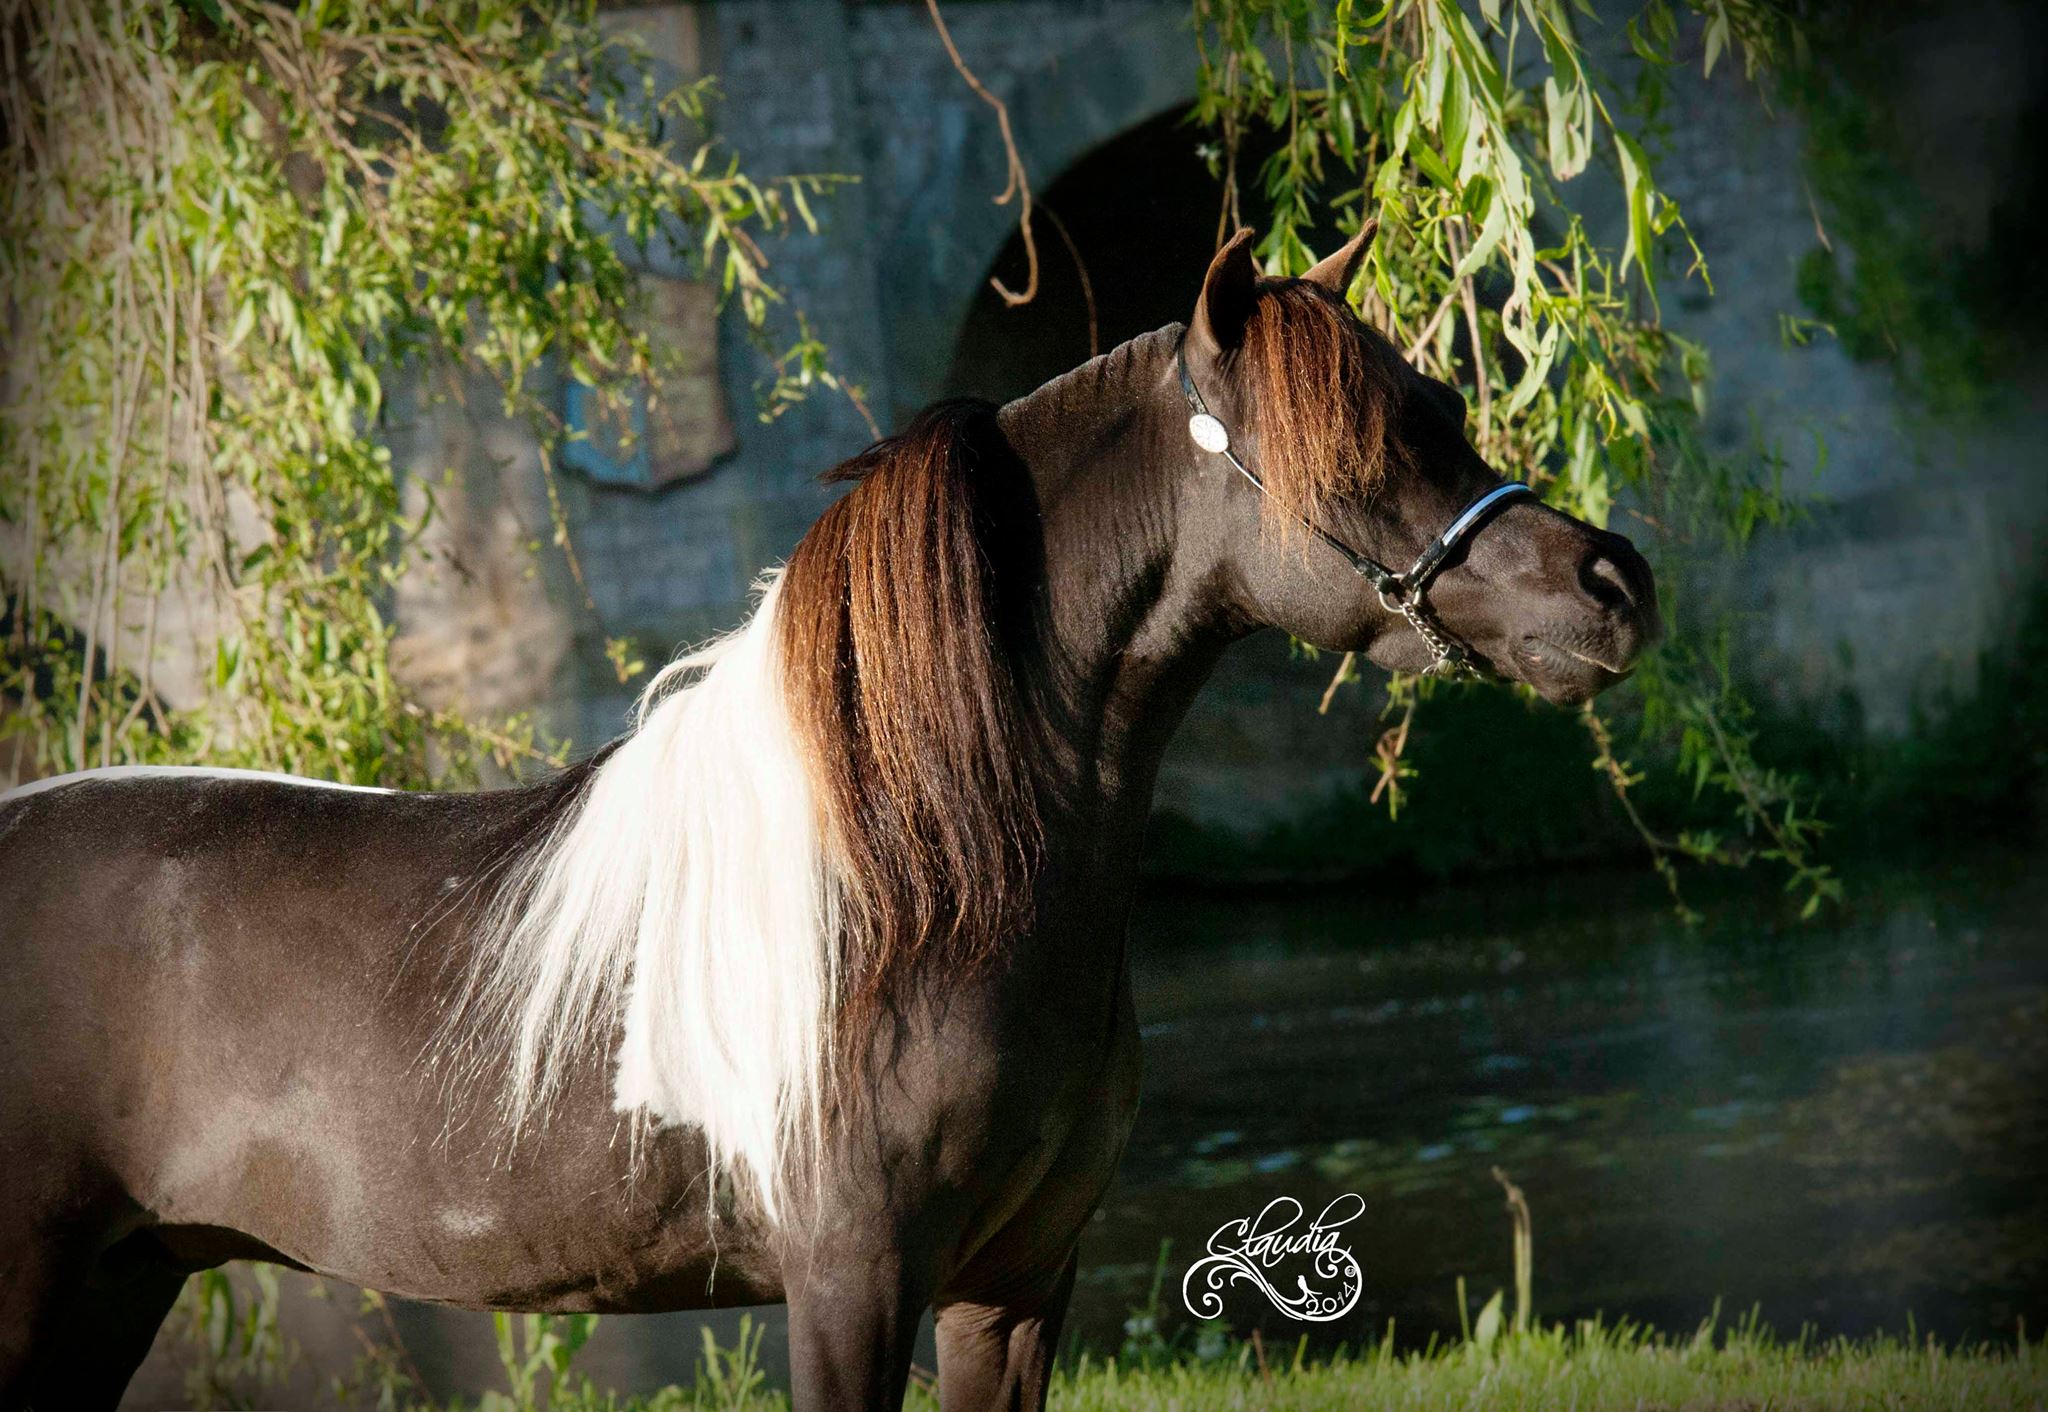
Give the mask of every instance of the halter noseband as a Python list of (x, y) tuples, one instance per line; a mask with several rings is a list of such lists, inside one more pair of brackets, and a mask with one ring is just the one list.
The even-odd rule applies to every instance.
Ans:
[[(1490, 490), (1469, 504), (1423, 551), (1406, 571), (1398, 573), (1299, 514), (1301, 525), (1345, 558), (1355, 572), (1374, 586), (1383, 608), (1404, 618), (1436, 656), (1423, 675), (1450, 675), (1475, 672), (1471, 650), (1445, 630), (1428, 608), (1425, 598), (1427, 587), (1454, 549), (1474, 534), (1502, 503), (1520, 496), (1536, 496), (1535, 490), (1525, 483), (1509, 482)], [(1264, 482), (1233, 450), (1227, 428), (1208, 409), (1189, 372), (1183, 338), (1175, 350), (1181, 386), (1190, 410), (1188, 433), (1201, 450), (1221, 455), (1262, 494), (1268, 493)]]

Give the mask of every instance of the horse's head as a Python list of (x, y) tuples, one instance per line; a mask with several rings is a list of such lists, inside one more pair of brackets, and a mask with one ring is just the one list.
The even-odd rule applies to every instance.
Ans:
[(1249, 231), (1242, 231), (1215, 257), (1184, 341), (1181, 386), (1204, 475), (1200, 513), (1230, 546), (1224, 557), (1239, 611), (1327, 650), (1357, 650), (1389, 669), (1424, 670), (1446, 654), (1530, 685), (1555, 703), (1581, 702), (1622, 678), (1659, 630), (1652, 570), (1627, 539), (1542, 505), (1532, 494), (1489, 495), (1506, 484), (1464, 437), (1465, 404), (1457, 390), (1412, 370), (1387, 339), (1354, 316), (1343, 298), (1374, 232), (1370, 222), (1357, 238), (1298, 280), (1261, 280), (1252, 261)]

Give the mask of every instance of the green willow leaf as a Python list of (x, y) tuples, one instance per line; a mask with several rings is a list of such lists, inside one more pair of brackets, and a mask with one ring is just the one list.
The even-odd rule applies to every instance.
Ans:
[[(1368, 20), (1349, 10), (1339, 45), (1330, 4), (1310, 0), (1191, 0), (1204, 54), (1196, 113), (1215, 135), (1213, 171), (1225, 172), (1222, 149), (1278, 119), (1277, 152), (1244, 178), (1267, 196), (1273, 212), (1262, 250), (1294, 269), (1294, 247), (1328, 206), (1368, 196), (1381, 223), (1365, 305), (1421, 370), (1471, 391), (1473, 441), (1492, 464), (1535, 483), (1551, 503), (1599, 523), (1627, 508), (1697, 539), (1737, 544), (1758, 523), (1779, 523), (1796, 512), (1773, 465), (1710, 454), (1698, 434), (1710, 372), (1704, 352), (1662, 326), (1658, 309), (1663, 244), (1682, 241), (1705, 291), (1713, 290), (1677, 207), (1659, 187), (1639, 116), (1594, 73), (1577, 33), (1590, 4), (1537, 0), (1466, 7), (1455, 0), (1407, 0)], [(1781, 864), (1804, 896), (1827, 899), (1835, 882), (1811, 852), (1818, 835), (1799, 780), (1761, 767), (1745, 724), (1747, 707), (1695, 629), (1641, 663), (1630, 692), (1648, 741), (1704, 794), (1725, 800), (1736, 824), (1708, 847), (1642, 828), (1658, 875), (1675, 888), (1677, 860), (1724, 863), (1767, 857)], [(1763, 0), (1693, 0), (1692, 11), (1762, 66), (1781, 48), (1788, 23)], [(1576, 212), (1574, 184), (1592, 168), (1599, 138), (1613, 141), (1626, 221), (1612, 245), (1594, 238)], [(1627, 51), (1652, 102), (1679, 25), (1670, 0), (1649, 0), (1631, 20)], [(1640, 777), (1589, 717), (1597, 765), (1621, 793)], [(1409, 767), (1387, 763), (1390, 799), (1398, 801)], [(1299, 71), (1279, 72), (1265, 57), (1292, 52)], [(1411, 685), (1397, 677), (1391, 697), (1405, 711)]]
[[(664, 138), (702, 111), (709, 85), (657, 99), (643, 57), (606, 37), (593, 0), (473, 0), (460, 8), (333, 0), (298, 7), (211, 0), (203, 8), (80, 3), (24, 9), (0, 58), (11, 93), (0, 220), (0, 279), (27, 318), (9, 360), (26, 371), (0, 403), (0, 457), (36, 460), (29, 569), (5, 588), (22, 630), (0, 644), (0, 697), (43, 770), (107, 763), (220, 763), (292, 769), (346, 781), (417, 786), (539, 756), (530, 722), (477, 722), (409, 700), (392, 675), (386, 596), (412, 563), (419, 537), (377, 430), (387, 374), (442, 363), (495, 379), (506, 411), (551, 434), (533, 391), (542, 362), (573, 365), (615, 384), (656, 371), (629, 318), (635, 276), (617, 231), (673, 248), (702, 278), (727, 280), (750, 335), (769, 357), (763, 402), (781, 407), (802, 394), (776, 370), (775, 291), (746, 253), (762, 234), (814, 223), (813, 203), (837, 178), (755, 183), (717, 143)], [(141, 622), (171, 582), (200, 604), (201, 699), (162, 700), (141, 642)], [(121, 629), (98, 644), (66, 629), (79, 600), (117, 603)], [(152, 588), (113, 594), (102, 546), (112, 528), (118, 582)], [(81, 691), (86, 652), (100, 667)]]
[(1615, 131), (1614, 139), (1620, 163), (1627, 217), (1628, 234), (1620, 265), (1620, 274), (1625, 277), (1632, 265), (1638, 269), (1647, 292), (1655, 300), (1654, 235), (1651, 213), (1653, 192), (1649, 179), (1649, 162), (1638, 141), (1626, 133)]
[(1480, 231), (1469, 250), (1453, 271), (1453, 280), (1463, 280), (1487, 264), (1506, 233), (1509, 221), (1509, 202), (1504, 198), (1496, 196), (1488, 201), (1486, 212)]

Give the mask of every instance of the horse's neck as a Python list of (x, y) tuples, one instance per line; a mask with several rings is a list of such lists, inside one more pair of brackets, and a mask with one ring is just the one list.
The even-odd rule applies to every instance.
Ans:
[(1169, 328), (1134, 340), (1002, 409), (1004, 432), (1030, 472), (1042, 519), (1044, 593), (1029, 689), (1043, 723), (1060, 808), (1104, 866), (1115, 868), (1135, 861), (1159, 763), (1170, 738), (1225, 647), (1245, 630), (1216, 598), (1214, 566), (1181, 534), (1180, 487), (1191, 461), (1171, 363), (1177, 331)]

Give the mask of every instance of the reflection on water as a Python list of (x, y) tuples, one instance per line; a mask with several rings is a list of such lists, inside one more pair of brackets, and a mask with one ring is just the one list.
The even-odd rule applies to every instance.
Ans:
[[(2010, 1334), (2023, 1314), (2037, 1330), (2048, 1310), (2048, 1205), (2035, 1178), (2048, 1168), (2048, 956), (2042, 948), (2048, 882), (2015, 859), (1863, 881), (1854, 908), (1831, 924), (1760, 925), (1738, 896), (1716, 904), (1717, 922), (1688, 931), (1649, 884), (1587, 876), (1391, 906), (1360, 897), (1283, 901), (1149, 899), (1133, 944), (1147, 1065), (1144, 1105), (1116, 1186), (1084, 1249), (1083, 1338), (1113, 1345), (1125, 1306), (1142, 1298), (1163, 1237), (1175, 1242), (1169, 1272), (1185, 1268), (1214, 1228), (1288, 1194), (1313, 1211), (1342, 1190), (1361, 1193), (1368, 1209), (1346, 1232), (1367, 1273), (1361, 1309), (1317, 1338), (1357, 1341), (1394, 1323), (1404, 1335), (1456, 1332), (1458, 1275), (1481, 1297), (1510, 1282), (1509, 1224), (1491, 1168), (1502, 1166), (1526, 1192), (1535, 1214), (1537, 1306), (1547, 1320), (1605, 1313), (1688, 1327), (1721, 1302), (1784, 1328), (1853, 1333), (1916, 1322), (1948, 1336)], [(1228, 1308), (1238, 1327), (1299, 1333), (1242, 1289)]]
[[(1682, 928), (1651, 878), (1583, 875), (1537, 882), (1489, 882), (1404, 903), (1366, 894), (1289, 900), (1146, 898), (1134, 923), (1133, 951), (1146, 1060), (1144, 1102), (1119, 1178), (1086, 1240), (1072, 1334), (1090, 1347), (1115, 1348), (1169, 1238), (1166, 1326), (1181, 1322), (1177, 1279), (1214, 1229), (1286, 1194), (1315, 1212), (1340, 1191), (1359, 1192), (1367, 1210), (1344, 1230), (1365, 1271), (1365, 1299), (1345, 1320), (1312, 1331), (1324, 1344), (1379, 1336), (1391, 1318), (1404, 1340), (1456, 1332), (1455, 1280), (1465, 1275), (1475, 1303), (1510, 1281), (1509, 1222), (1490, 1168), (1504, 1167), (1534, 1207), (1536, 1307), (1546, 1321), (1606, 1312), (1673, 1328), (1756, 1305), (1780, 1330), (1855, 1333), (1916, 1323), (1949, 1338), (2048, 1328), (2048, 1206), (2037, 1177), (2048, 1168), (2047, 880), (2016, 857), (1861, 879), (1852, 908), (1829, 923), (1774, 925), (1774, 894), (1715, 898), (1709, 926)], [(702, 1323), (730, 1344), (738, 1315), (607, 1318), (585, 1356), (591, 1375), (629, 1392), (689, 1378)], [(497, 1385), (488, 1317), (412, 1306), (399, 1319), (417, 1361), (443, 1390)], [(352, 1339), (314, 1304), (299, 1297), (292, 1318), (315, 1363), (353, 1356)], [(1235, 1327), (1295, 1339), (1299, 1332), (1243, 1286), (1226, 1296)], [(132, 1404), (175, 1398), (176, 1378), (161, 1346)], [(779, 1376), (783, 1319), (773, 1310), (767, 1344)]]

